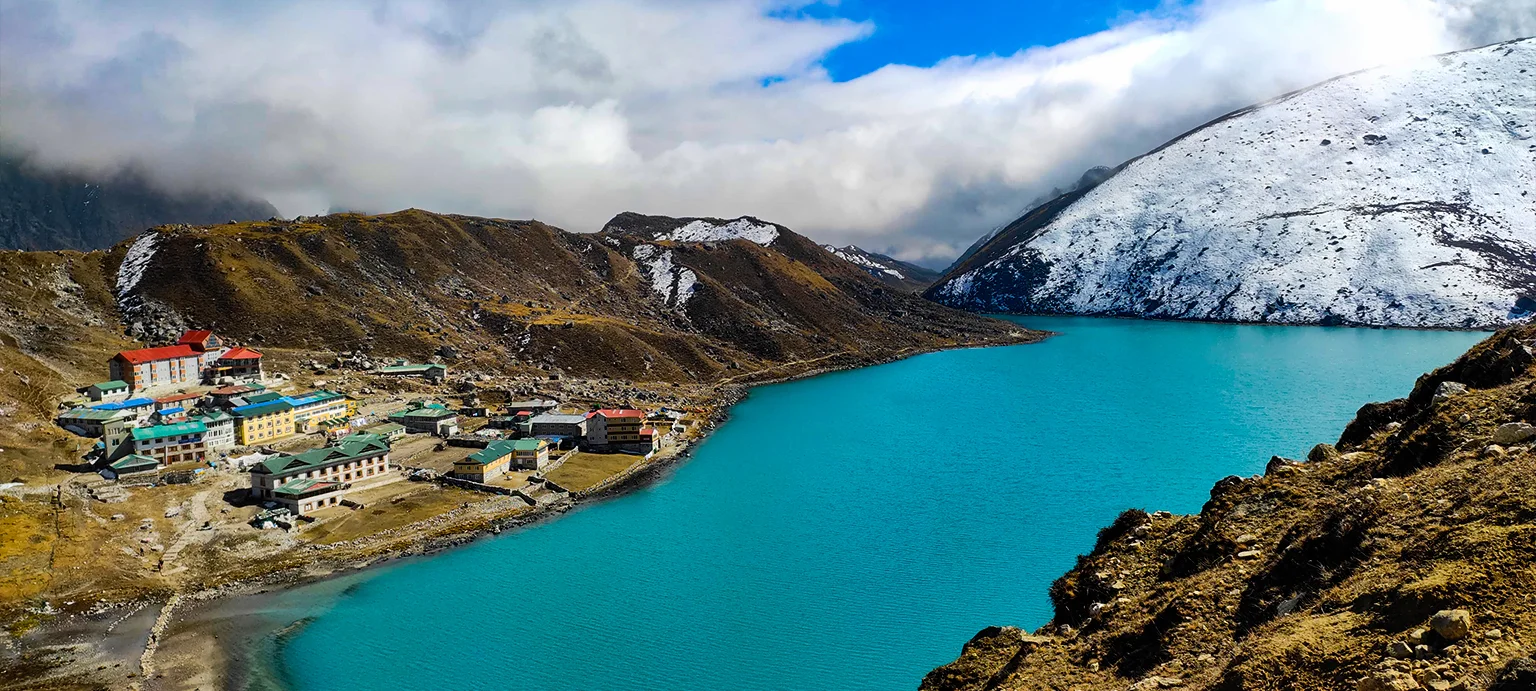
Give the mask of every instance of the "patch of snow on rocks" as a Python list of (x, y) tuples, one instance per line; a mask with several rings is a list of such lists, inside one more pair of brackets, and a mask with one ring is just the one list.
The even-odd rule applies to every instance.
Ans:
[(159, 239), (159, 234), (154, 231), (149, 231), (138, 236), (128, 249), (118, 269), (116, 279), (116, 295), (120, 299), (134, 289), (142, 279), (146, 270), (153, 260)]
[(903, 279), (904, 275), (894, 268), (879, 262), (866, 255), (859, 248), (852, 246), (841, 248), (828, 244), (822, 246), (837, 256), (873, 273), (883, 273), (898, 279)]
[(669, 307), (682, 308), (692, 296), (697, 282), (697, 275), (692, 270), (675, 263), (673, 251), (652, 245), (637, 245), (631, 255), (641, 266), (650, 280), (653, 291), (659, 295)]
[(1288, 323), (1338, 323), (1424, 327), (1493, 327), (1529, 317), (1536, 308), (1536, 40), (1525, 39), (1348, 75), (1221, 119), (1130, 163), (1006, 253), (938, 285), (932, 295), (946, 304), (973, 309)]
[(716, 242), (737, 239), (745, 239), (765, 247), (779, 237), (777, 228), (770, 224), (755, 222), (745, 217), (728, 222), (718, 223), (700, 219), (692, 221), (676, 229), (660, 235), (657, 239), (681, 242)]

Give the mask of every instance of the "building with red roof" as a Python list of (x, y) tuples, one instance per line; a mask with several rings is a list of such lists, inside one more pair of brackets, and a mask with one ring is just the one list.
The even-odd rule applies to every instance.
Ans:
[(655, 440), (659, 437), (653, 433), (649, 435), (642, 434), (646, 415), (638, 409), (620, 409), (599, 409), (588, 414), (585, 444), (595, 451), (605, 451), (636, 452), (648, 454), (655, 449)]
[(177, 341), (177, 345), (186, 345), (199, 352), (222, 350), (222, 340), (210, 330), (186, 330)]
[(189, 345), (173, 345), (125, 351), (120, 352), (109, 361), (110, 378), (126, 382), (133, 391), (196, 384), (202, 380), (202, 364), (200, 354)]
[(174, 345), (152, 347), (120, 352), (108, 362), (112, 378), (127, 383), (132, 391), (138, 391), (200, 383), (209, 376), (211, 367), (227, 352), (221, 338), (209, 330), (186, 330)]
[(212, 374), (214, 378), (228, 378), (239, 381), (261, 382), (264, 377), (262, 365), (262, 354), (252, 349), (238, 346), (224, 352), (220, 358), (213, 363)]

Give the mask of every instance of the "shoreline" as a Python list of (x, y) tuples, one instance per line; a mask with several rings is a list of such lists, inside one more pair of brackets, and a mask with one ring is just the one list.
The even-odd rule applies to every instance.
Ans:
[[(664, 479), (669, 471), (692, 457), (697, 448), (730, 419), (730, 409), (746, 398), (754, 387), (790, 382), (832, 373), (881, 365), (933, 352), (1039, 343), (1057, 333), (1022, 328), (1011, 337), (943, 347), (908, 348), (870, 358), (851, 353), (834, 353), (817, 360), (832, 360), (831, 364), (772, 377), (773, 370), (804, 363), (794, 362), (716, 382), (708, 404), (711, 412), (696, 436), (571, 497), (546, 506), (487, 517), (450, 520), (437, 533), (434, 526), (417, 529), (421, 534), (400, 538), (401, 545), (383, 545), (377, 553), (350, 554), (332, 558), (325, 554), (336, 547), (307, 546), (297, 553), (297, 563), (247, 577), (239, 577), (208, 587), (127, 602), (99, 604), (98, 609), (109, 616), (132, 608), (156, 613), (150, 628), (138, 634), (144, 645), (130, 659), (120, 651), (105, 651), (92, 644), (106, 630), (89, 617), (67, 617), (71, 621), (40, 627), (45, 648), (69, 647), (76, 654), (73, 660), (59, 660), (56, 651), (46, 660), (70, 670), (72, 676), (96, 681), (103, 670), (118, 670), (126, 686), (134, 690), (232, 688), (285, 689), (278, 670), (258, 667), (259, 657), (242, 654), (237, 648), (264, 641), (295, 622), (248, 632), (230, 628), (237, 620), (248, 627), (250, 615), (260, 615), (262, 610), (248, 611), (250, 604), (279, 597), (303, 587), (361, 577), (373, 569), (408, 560), (432, 556), (479, 539), (555, 519), (573, 509), (626, 495)], [(164, 671), (184, 666), (197, 671), (196, 677), (172, 679)], [(84, 642), (64, 642), (65, 632), (79, 634), (84, 629)], [(19, 661), (28, 650), (7, 656)], [(258, 675), (263, 686), (249, 686)], [(423, 522), (451, 515), (451, 511)], [(411, 532), (411, 525), (396, 530)]]

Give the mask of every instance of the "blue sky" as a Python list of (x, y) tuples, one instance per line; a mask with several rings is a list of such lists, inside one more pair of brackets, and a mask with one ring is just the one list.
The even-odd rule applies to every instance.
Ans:
[(822, 61), (834, 80), (843, 81), (861, 76), (890, 63), (928, 67), (950, 56), (1010, 55), (1033, 46), (1048, 46), (1101, 31), (1117, 23), (1166, 4), (1155, 0), (947, 0), (844, 0), (840, 3), (813, 5), (802, 11), (805, 16), (842, 18), (875, 24), (875, 31), (868, 38), (836, 48)]

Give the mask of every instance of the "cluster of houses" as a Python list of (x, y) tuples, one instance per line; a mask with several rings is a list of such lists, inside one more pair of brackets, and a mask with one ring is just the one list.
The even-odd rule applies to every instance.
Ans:
[[(174, 344), (119, 352), (108, 361), (110, 380), (87, 386), (84, 392), (92, 404), (76, 406), (58, 415), (58, 424), (76, 434), (100, 439), (93, 451), (94, 460), (108, 476), (149, 471), (180, 462), (202, 462), (219, 452), (237, 447), (263, 445), (294, 435), (314, 432), (347, 433), (357, 412), (356, 402), (340, 393), (323, 389), (290, 395), (267, 389), (262, 353), (249, 348), (229, 345), (209, 330), (188, 330)], [(385, 375), (416, 376), (439, 382), (447, 373), (442, 365), (396, 365)], [(189, 387), (216, 386), (199, 394), (185, 391)]]
[[(260, 351), (228, 344), (208, 330), (188, 330), (175, 344), (120, 352), (108, 362), (111, 379), (83, 389), (90, 401), (59, 414), (58, 424), (77, 435), (99, 439), (92, 453), (95, 466), (107, 478), (156, 470), (181, 462), (204, 463), (235, 447), (261, 446), (298, 434), (325, 433), (330, 441), (325, 447), (298, 452), (249, 456), (250, 496), (268, 508), (262, 516), (303, 515), (322, 508), (348, 503), (347, 493), (399, 479), (389, 456), (392, 444), (412, 431), (462, 441), (476, 449), (454, 464), (453, 474), (462, 479), (486, 483), (518, 470), (538, 471), (549, 467), (553, 453), (579, 449), (602, 453), (652, 454), (677, 426), (681, 413), (663, 410), (650, 415), (636, 409), (616, 408), (579, 413), (560, 413), (554, 400), (512, 402), (475, 435), (460, 435), (460, 414), (490, 415), (484, 407), (455, 410), (435, 401), (417, 400), (371, 425), (358, 415), (357, 403), (342, 393), (323, 389), (294, 394), (268, 390)], [(411, 376), (441, 383), (446, 377), (446, 367), (439, 364), (414, 365), (400, 362), (373, 370), (383, 376)]]

